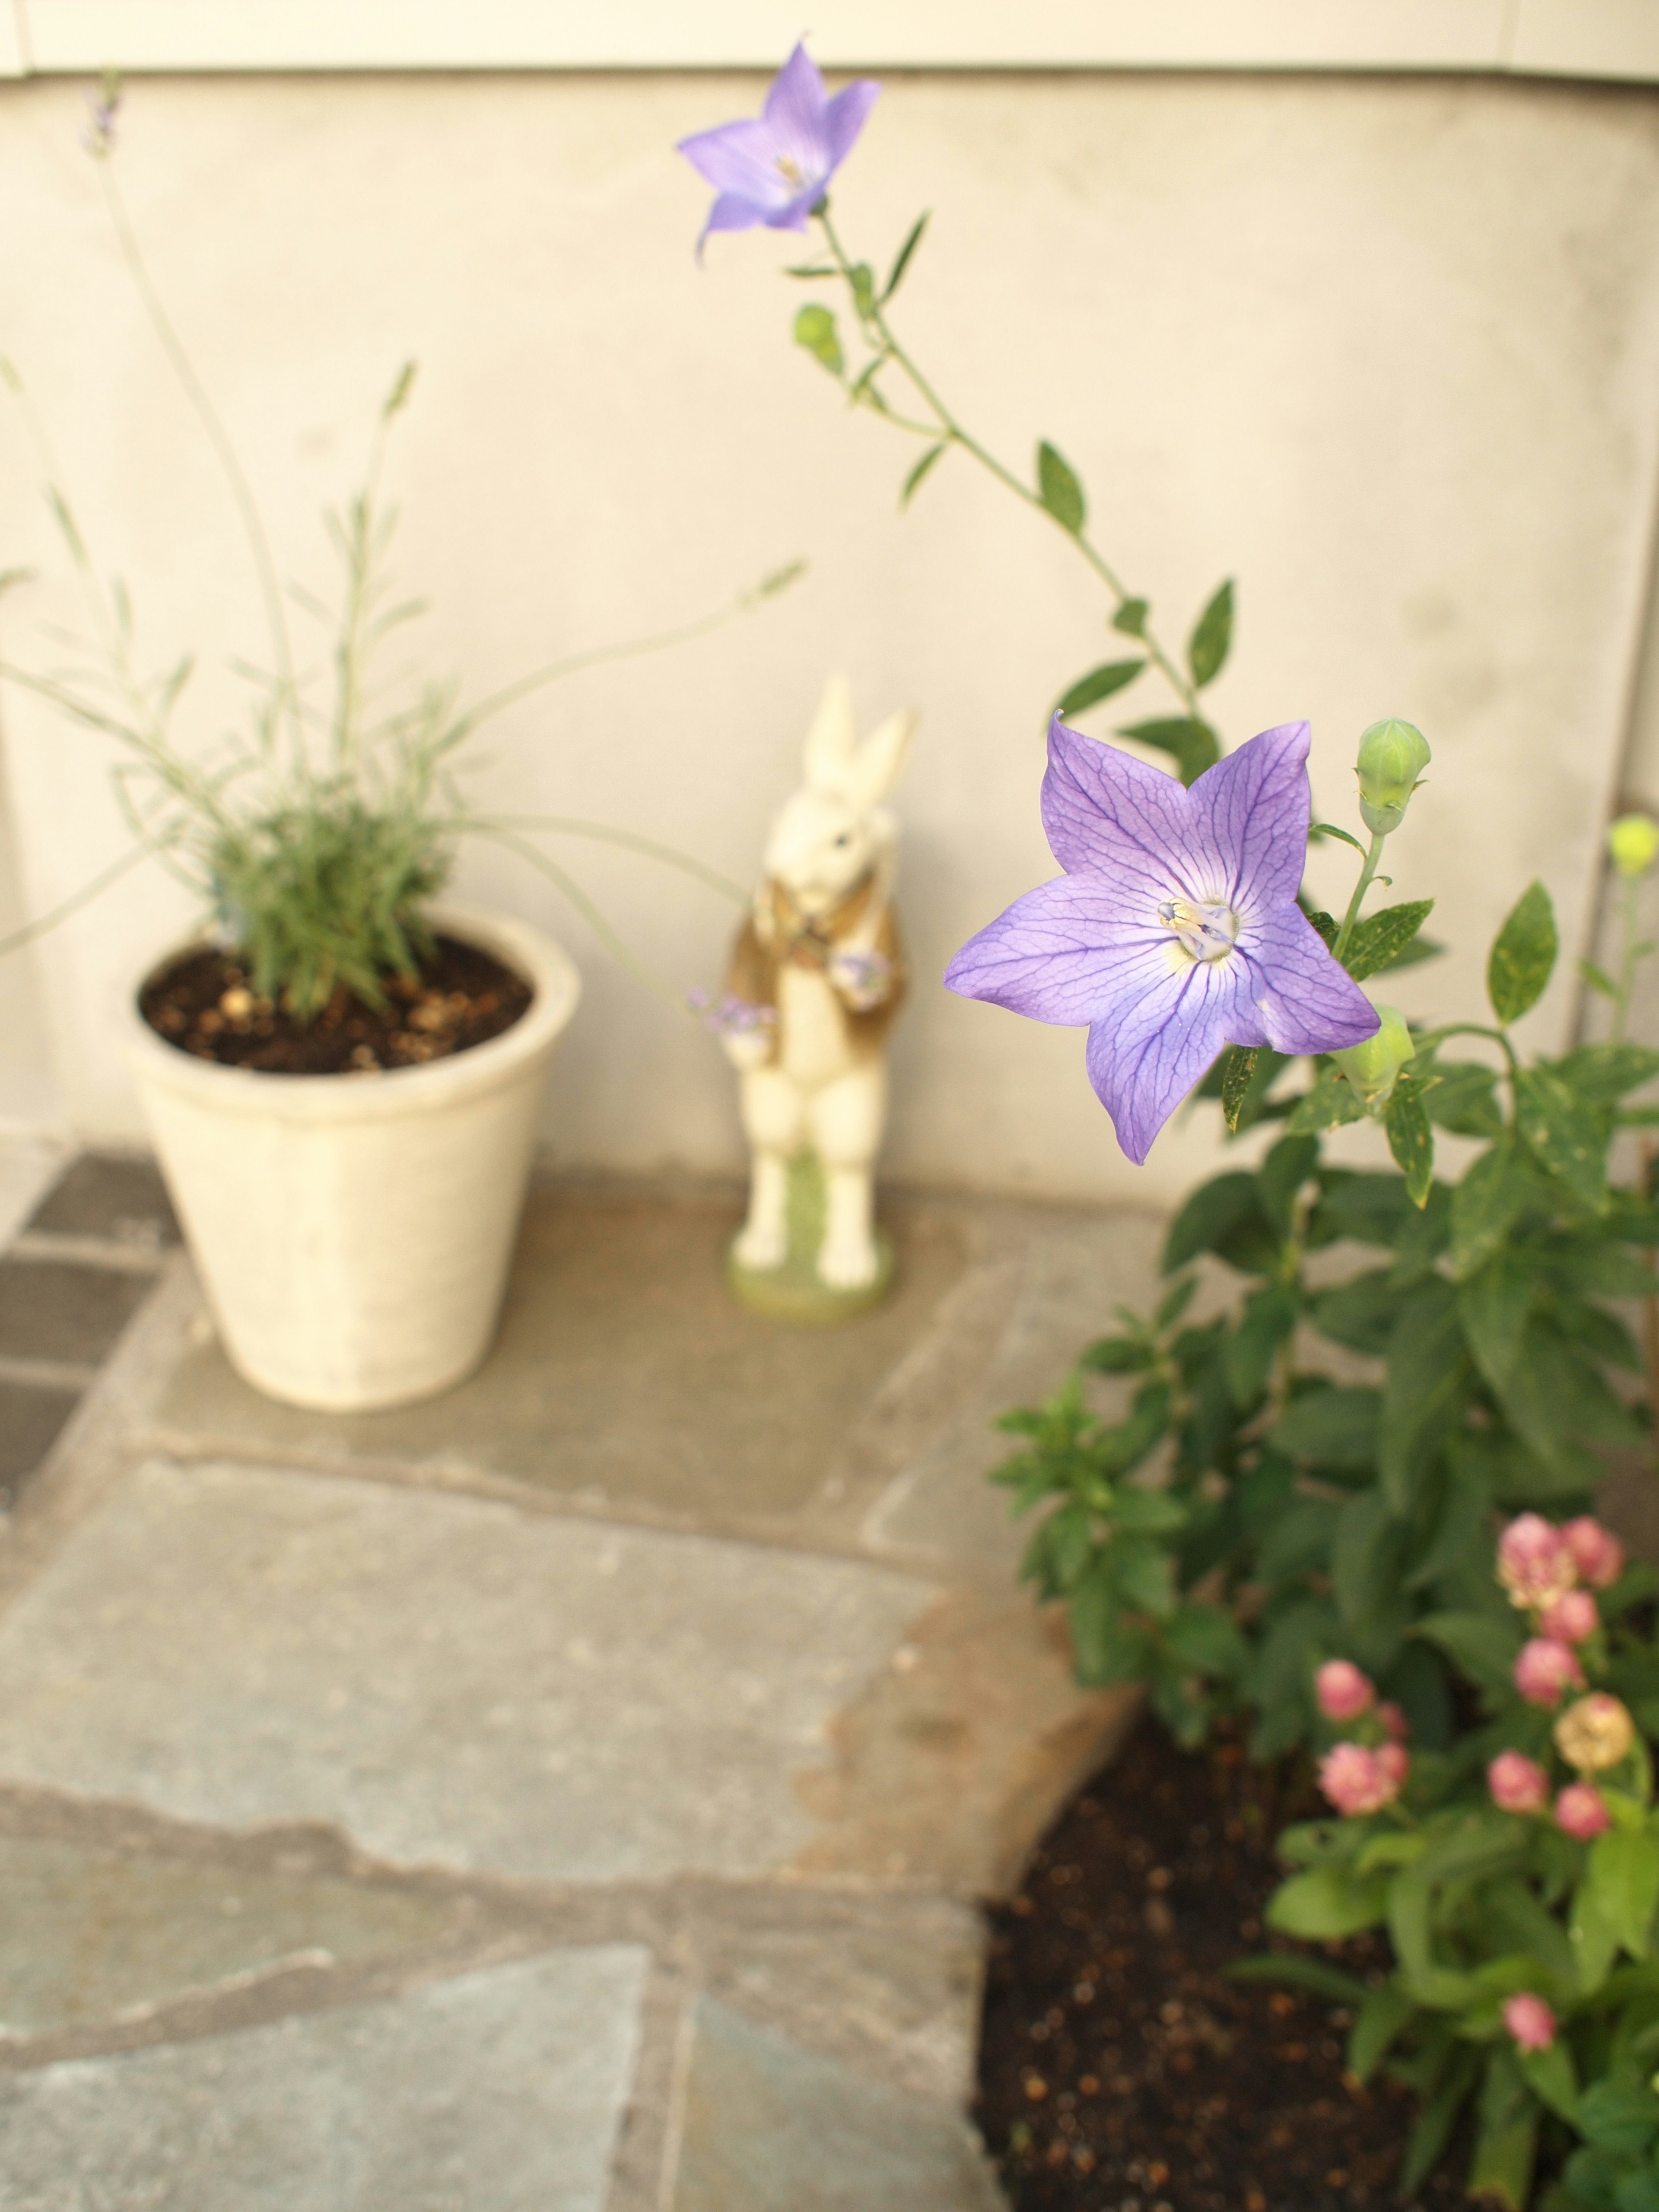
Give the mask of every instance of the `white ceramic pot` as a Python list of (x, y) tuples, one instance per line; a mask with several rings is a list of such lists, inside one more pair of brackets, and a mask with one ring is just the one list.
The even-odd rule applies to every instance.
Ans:
[[(525, 925), (446, 908), (431, 912), (436, 927), (495, 956), (532, 984), (533, 1002), (512, 1028), (478, 1047), (429, 1064), (355, 1075), (294, 1076), (217, 1066), (170, 1046), (141, 1017), (136, 988), (121, 1006), (126, 1050), (163, 1170), (228, 1355), (246, 1379), (275, 1398), (319, 1409), (365, 1410), (416, 1401), (457, 1383), (483, 1360), (494, 1334), (526, 1188), (546, 1066), (580, 994), (578, 971), (559, 945)], [(146, 979), (180, 957), (178, 950), (146, 969)]]

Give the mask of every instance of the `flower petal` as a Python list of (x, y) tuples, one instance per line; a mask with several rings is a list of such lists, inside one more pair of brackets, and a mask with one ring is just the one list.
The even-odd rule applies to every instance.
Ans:
[(858, 80), (845, 87), (828, 102), (825, 111), (825, 123), (830, 155), (830, 172), (839, 167), (851, 150), (883, 87), (874, 80)]
[(1291, 904), (1250, 921), (1224, 964), (1237, 967), (1249, 976), (1249, 988), (1269, 1043), (1278, 1051), (1298, 1055), (1341, 1049), (1376, 1035), (1381, 1021), (1375, 1007), (1332, 956), (1300, 910)]
[(1277, 726), (1257, 735), (1199, 776), (1190, 794), (1202, 844), (1222, 858), (1227, 871), (1219, 890), (1240, 915), (1293, 902), (1305, 865), (1311, 793), (1305, 766), (1310, 743), (1310, 726), (1303, 721)]
[(763, 125), (769, 134), (773, 156), (791, 161), (798, 173), (793, 182), (816, 181), (821, 185), (835, 164), (826, 114), (827, 104), (823, 76), (799, 42), (769, 86), (763, 108)]
[(1250, 1000), (1249, 971), (1233, 955), (1216, 962), (1193, 962), (1178, 975), (1168, 975), (1152, 989), (1136, 991), (1102, 1012), (1090, 1029), (1086, 1058), (1091, 1083), (1112, 1119), (1120, 1145), (1133, 1164), (1143, 1164), (1154, 1139), (1170, 1116), (1227, 1044), (1258, 1045), (1267, 1041), (1260, 1015)]
[(776, 166), (776, 143), (771, 130), (763, 123), (745, 118), (679, 141), (677, 149), (718, 192), (744, 199), (756, 210), (752, 220), (759, 221), (764, 210), (788, 203), (800, 190), (799, 180), (793, 181)]
[(1122, 891), (1100, 875), (1059, 877), (1026, 894), (959, 950), (946, 971), (945, 984), (961, 995), (985, 1000), (1042, 1022), (1076, 1025), (1093, 1021), (1125, 995), (1138, 996), (1168, 978), (1180, 948), (1164, 927), (1125, 918)]
[(1149, 917), (1175, 890), (1199, 901), (1218, 897), (1228, 878), (1223, 854), (1206, 847), (1190, 796), (1176, 778), (1118, 749), (1085, 738), (1054, 717), (1048, 734), (1049, 763), (1041, 793), (1042, 818), (1052, 851), (1068, 872), (1103, 873), (1123, 884)]

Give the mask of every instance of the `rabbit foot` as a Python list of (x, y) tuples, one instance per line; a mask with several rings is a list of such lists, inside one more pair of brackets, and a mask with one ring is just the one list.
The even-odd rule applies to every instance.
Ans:
[(787, 1237), (784, 1229), (750, 1225), (742, 1231), (732, 1246), (732, 1257), (739, 1267), (752, 1272), (768, 1272), (782, 1267), (787, 1256)]
[(866, 1288), (875, 1281), (878, 1270), (878, 1258), (873, 1243), (865, 1241), (824, 1246), (819, 1255), (815, 1270), (821, 1282), (831, 1289), (849, 1291)]

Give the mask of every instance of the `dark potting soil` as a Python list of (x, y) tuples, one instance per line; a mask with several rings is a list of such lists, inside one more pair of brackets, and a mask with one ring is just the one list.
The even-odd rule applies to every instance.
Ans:
[(414, 981), (394, 975), (386, 981), (386, 1006), (377, 1011), (340, 987), (324, 1011), (305, 1025), (252, 991), (251, 981), (234, 955), (205, 950), (188, 954), (156, 976), (140, 992), (140, 1011), (157, 1034), (182, 1051), (222, 1064), (282, 1074), (353, 1074), (422, 1064), (471, 1048), (503, 1032), (523, 1015), (534, 996), (528, 982), (488, 952), (441, 934)]
[[(1347, 2012), (1301, 1991), (1225, 1978), (1229, 1964), (1265, 1948), (1261, 1913), (1280, 1875), (1271, 1846), (1279, 1826), (1322, 1808), (1290, 1800), (1284, 1775), (1253, 1768), (1231, 1741), (1183, 1755), (1156, 1723), (1146, 1722), (1109, 1769), (1067, 1808), (1035, 1857), (1020, 1895), (994, 1914), (975, 2117), (1017, 2212), (1390, 2212), (1401, 2152), (1416, 2112), (1410, 2093), (1381, 2077), (1363, 2089), (1343, 2075)], [(1425, 2212), (1466, 2205), (1460, 2185), (1468, 2149), (1455, 2144), (1451, 2157), (1413, 2199)], [(1363, 1980), (1384, 1967), (1383, 1947), (1369, 1938), (1330, 1949), (1335, 1962)]]

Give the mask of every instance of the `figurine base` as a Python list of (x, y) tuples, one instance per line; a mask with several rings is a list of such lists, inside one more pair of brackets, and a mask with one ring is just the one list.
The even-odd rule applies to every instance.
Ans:
[(798, 1154), (790, 1163), (787, 1219), (789, 1253), (781, 1266), (763, 1271), (743, 1267), (728, 1251), (726, 1271), (728, 1289), (739, 1304), (765, 1318), (805, 1326), (831, 1325), (864, 1314), (883, 1302), (892, 1286), (896, 1258), (890, 1237), (877, 1230), (878, 1272), (871, 1284), (842, 1290), (824, 1284), (815, 1273), (825, 1224), (825, 1194), (822, 1166), (813, 1152)]

